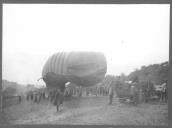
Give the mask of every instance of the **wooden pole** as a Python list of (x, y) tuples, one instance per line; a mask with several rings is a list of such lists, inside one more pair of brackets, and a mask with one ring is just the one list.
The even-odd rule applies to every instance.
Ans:
[(0, 109), (1, 114), (3, 111), (3, 98), (2, 93), (1, 91), (0, 98), (1, 104)]
[(4, 86), (3, 81), (1, 85), (2, 85), (0, 88), (0, 111), (2, 114), (3, 110), (3, 92)]

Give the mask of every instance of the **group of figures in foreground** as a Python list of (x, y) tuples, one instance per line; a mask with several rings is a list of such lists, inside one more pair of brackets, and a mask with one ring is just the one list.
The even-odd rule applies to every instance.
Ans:
[(72, 87), (69, 85), (65, 88), (64, 92), (57, 88), (53, 88), (47, 91), (48, 90), (45, 90), (41, 92), (36, 92), (28, 93), (27, 96), (27, 100), (31, 100), (37, 103), (38, 103), (42, 100), (48, 100), (48, 101), (56, 106), (57, 111), (59, 111), (59, 106), (63, 104), (64, 98), (68, 97), (77, 96), (108, 96), (109, 98), (109, 103), (110, 105), (113, 104), (113, 99), (114, 97), (118, 98), (120, 102), (126, 102), (136, 105), (143, 102), (148, 102), (157, 101), (165, 103), (167, 103), (168, 98), (167, 97), (167, 85), (168, 84), (164, 83), (161, 85), (157, 86), (150, 83), (145, 84), (141, 85), (141, 83), (133, 82), (125, 84), (122, 85), (122, 82), (118, 81), (114, 82), (113, 82), (107, 87), (103, 86), (87, 88), (77, 87)]

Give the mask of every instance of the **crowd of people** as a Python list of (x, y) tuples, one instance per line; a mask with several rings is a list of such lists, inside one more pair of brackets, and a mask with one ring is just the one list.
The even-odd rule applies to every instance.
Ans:
[[(137, 104), (143, 102), (148, 103), (146, 102), (151, 102), (156, 100), (157, 101), (164, 102), (166, 103), (168, 99), (167, 88), (167, 83), (165, 82), (160, 85), (156, 85), (151, 82), (141, 83), (137, 82), (133, 82), (133, 83), (128, 84), (128, 88), (126, 90), (128, 93), (128, 97), (124, 97), (124, 98), (129, 100), (132, 103)], [(109, 104), (112, 104), (113, 93), (110, 90), (109, 95)], [(123, 86), (123, 84), (119, 85), (122, 86)], [(114, 86), (116, 86), (115, 84)]]
[(57, 110), (58, 111), (59, 111), (59, 107), (62, 103), (63, 104), (64, 97), (67, 97), (76, 96), (80, 97), (85, 95), (86, 96), (108, 96), (109, 92), (108, 88), (106, 87), (101, 87), (103, 86), (97, 87), (98, 86), (94, 87), (87, 88), (77, 87), (79, 86), (71, 87), (69, 86), (65, 88), (64, 92), (60, 91), (60, 89), (56, 88), (48, 89), (50, 90), (46, 89), (39, 91), (40, 90), (29, 91), (26, 96), (26, 100), (29, 101), (31, 101), (35, 103), (40, 103), (42, 101), (47, 101), (51, 103), (56, 106)]
[[(100, 96), (109, 96), (109, 104), (112, 104), (114, 95), (116, 92), (116, 86), (113, 82), (110, 86), (98, 86), (87, 88), (76, 87), (72, 87), (72, 88), (69, 86), (65, 88), (64, 92), (60, 91), (61, 90), (56, 88), (49, 90), (47, 93), (47, 90), (39, 91), (29, 91), (26, 97), (27, 101), (31, 101), (30, 100), (36, 103), (38, 103), (43, 100), (43, 101), (46, 100), (48, 101), (56, 106), (57, 111), (59, 111), (59, 107), (62, 103), (63, 104), (64, 97), (79, 96), (83, 96), (85, 93), (85, 96), (91, 96), (89, 95)], [(151, 83), (150, 82), (145, 84), (133, 82), (133, 83), (128, 84), (128, 90), (129, 96), (128, 98), (132, 103), (137, 104), (140, 102), (149, 102), (153, 100), (154, 100), (155, 97), (161, 101), (162, 102), (167, 102), (167, 84), (165, 83), (163, 83), (159, 89), (156, 89), (154, 85)], [(117, 97), (119, 96), (117, 95), (116, 95)]]
[(108, 94), (108, 87), (102, 86), (96, 86), (94, 87), (89, 87), (85, 88), (79, 87), (72, 87), (74, 88), (67, 87), (65, 90), (64, 95), (67, 96), (82, 96), (83, 95), (88, 96), (92, 95), (97, 96), (107, 96)]
[(42, 101), (48, 101), (56, 106), (57, 111), (59, 111), (59, 108), (60, 104), (63, 104), (63, 100), (64, 98), (63, 94), (60, 90), (60, 89), (55, 88), (48, 91), (46, 90), (40, 91), (29, 91), (26, 96), (26, 100), (29, 101), (31, 101), (35, 103), (40, 103)]
[(45, 100), (46, 99), (45, 92), (33, 91), (31, 91), (27, 93), (26, 98), (27, 101), (35, 101), (33, 102), (38, 103), (42, 100)]

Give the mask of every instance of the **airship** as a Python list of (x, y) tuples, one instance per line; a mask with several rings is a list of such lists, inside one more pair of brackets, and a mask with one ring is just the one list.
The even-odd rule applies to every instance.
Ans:
[(99, 52), (93, 52), (87, 51), (89, 52), (83, 51), (78, 51), (74, 52), (58, 52), (49, 57), (45, 64), (44, 65), (42, 71), (42, 77), (48, 88), (60, 88), (63, 92), (65, 88), (65, 83), (70, 82), (82, 87), (86, 87), (93, 86), (102, 81), (107, 71), (107, 62), (105, 57), (103, 53)]

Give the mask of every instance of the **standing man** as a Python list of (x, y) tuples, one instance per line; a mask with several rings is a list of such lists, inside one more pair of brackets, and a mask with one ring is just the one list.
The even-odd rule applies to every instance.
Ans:
[(113, 100), (114, 92), (113, 87), (114, 86), (110, 85), (109, 90), (109, 105), (111, 105)]
[(131, 85), (130, 90), (130, 100), (135, 104), (137, 104), (137, 91), (135, 85)]
[(162, 102), (165, 101), (166, 103), (167, 95), (167, 87), (166, 83), (163, 83), (162, 86), (161, 96), (161, 100)]
[(22, 101), (21, 96), (21, 95), (17, 98), (19, 98), (19, 103), (21, 103), (21, 99)]
[(57, 113), (59, 110), (59, 106), (63, 104), (64, 96), (63, 97), (63, 92), (60, 91), (60, 89), (57, 89), (55, 95), (54, 105), (56, 105)]

